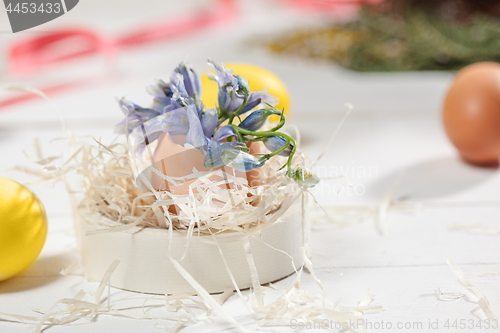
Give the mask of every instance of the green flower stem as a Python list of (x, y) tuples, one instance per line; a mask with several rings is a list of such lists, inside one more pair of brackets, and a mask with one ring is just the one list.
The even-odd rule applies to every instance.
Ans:
[(229, 118), (227, 117), (223, 117), (219, 119), (217, 126), (218, 127), (225, 121)]
[(259, 137), (260, 140), (254, 140), (259, 142), (264, 137), (276, 136), (280, 136), (286, 139), (286, 143), (279, 149), (269, 154), (263, 156), (262, 158), (268, 159), (280, 153), (286, 149), (292, 142), (292, 150), (289, 156), (286, 164), (282, 166), (279, 170), (280, 170), (287, 166), (287, 172), (289, 177), (292, 177), (291, 168), (292, 159), (296, 151), (296, 144), (295, 140), (286, 134), (281, 132), (265, 131), (258, 132), (254, 131), (250, 131), (239, 127), (235, 125), (232, 125), (234, 132), (240, 137), (241, 134), (254, 136)]
[[(228, 123), (230, 125), (232, 125), (232, 123), (235, 117), (238, 116), (239, 118), (239, 112), (244, 108), (247, 103), (249, 94), (247, 92), (244, 97), (244, 100), (242, 104), (235, 112), (230, 115)], [(244, 142), (242, 137), (241, 137), (240, 133), (237, 133), (238, 137), (239, 140), (243, 142)], [(231, 142), (232, 140), (232, 138), (230, 136), (227, 140), (227, 142)]]
[(245, 138), (243, 137), (242, 133), (238, 132), (236, 132), (237, 135), (240, 142), (245, 142)]
[(249, 95), (247, 92), (244, 97), (244, 100), (241, 106), (233, 113), (231, 115), (229, 119), (229, 124), (232, 124), (232, 122), (235, 116), (238, 116), (239, 114), (246, 105), (248, 100)]
[(285, 122), (285, 116), (283, 111), (281, 112), (280, 113), (280, 120), (278, 124), (278, 125), (271, 129), (269, 130), (272, 131), (276, 131), (284, 126)]
[(217, 126), (220, 126), (225, 120), (229, 119), (229, 124), (232, 124), (233, 119), (237, 116), (239, 117), (239, 112), (246, 106), (248, 99), (248, 94), (246, 94), (244, 98), (243, 104), (241, 105), (239, 109), (234, 112), (231, 116), (227, 117), (228, 116), (222, 116), (219, 120)]

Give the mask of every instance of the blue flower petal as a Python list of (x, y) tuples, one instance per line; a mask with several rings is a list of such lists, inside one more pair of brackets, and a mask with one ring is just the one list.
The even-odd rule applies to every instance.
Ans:
[(220, 145), (219, 143), (211, 139), (206, 137), (206, 145), (200, 148), (201, 153), (204, 155), (210, 154), (213, 151)]
[(160, 113), (153, 109), (145, 108), (141, 107), (130, 101), (125, 98), (121, 98), (118, 102), (122, 110), (126, 116), (124, 120), (117, 125), (115, 130), (119, 133), (129, 133), (133, 130), (139, 125), (153, 118), (157, 117)]
[(213, 108), (206, 110), (205, 113), (202, 118), (201, 123), (205, 136), (209, 138), (213, 135), (218, 123), (218, 114), (217, 109)]
[(236, 135), (231, 125), (225, 125), (221, 127), (215, 132), (215, 133), (213, 137), (214, 140), (219, 142), (229, 137), (234, 136)]
[(174, 87), (169, 83), (165, 83), (163, 80), (159, 80), (155, 85), (148, 86), (146, 89), (148, 93), (155, 97), (172, 97), (173, 93), (175, 92), (171, 89), (173, 89), (177, 91), (178, 89)]
[[(158, 139), (158, 138), (163, 132), (162, 126), (160, 121), (156, 119), (153, 119), (143, 124), (142, 123), (142, 128), (138, 128), (135, 130), (134, 148), (136, 150), (140, 153), (145, 149), (146, 145)], [(137, 127), (141, 127), (139, 124)]]
[(272, 105), (276, 105), (278, 102), (277, 98), (269, 94), (268, 94), (264, 91), (260, 92), (254, 92), (250, 93), (249, 97), (245, 106), (241, 111), (240, 114), (243, 114), (253, 109), (260, 104), (264, 103)]
[(193, 98), (196, 102), (201, 96), (201, 81), (199, 77), (195, 71), (186, 63), (182, 62), (174, 71), (181, 74), (183, 78), (183, 82), (187, 95)]
[(141, 117), (150, 119), (158, 115), (158, 114), (155, 110), (148, 108), (144, 108), (139, 106), (125, 98), (121, 98), (119, 101), (119, 104), (122, 110), (126, 115), (130, 115), (133, 114)]
[(183, 80), (184, 80), (183, 75), (178, 72), (175, 70), (171, 73), (170, 80), (170, 86), (172, 90), (173, 94), (177, 93), (185, 97), (189, 97), (189, 96), (185, 88)]
[(188, 116), (186, 108), (181, 108), (174, 110), (170, 111), (164, 114), (161, 124), (163, 131), (169, 132), (170, 135), (187, 135), (189, 128), (189, 123)]
[(209, 76), (218, 83), (219, 87), (219, 88), (228, 84), (232, 86), (237, 86), (237, 78), (233, 75), (231, 70), (227, 69), (222, 63), (218, 64), (212, 60), (208, 58), (208, 64), (215, 70), (216, 74), (216, 75), (211, 74), (213, 75)]
[(203, 147), (207, 144), (205, 135), (202, 128), (200, 120), (197, 113), (196, 107), (194, 105), (187, 108), (187, 112), (189, 123), (189, 129), (186, 135), (186, 143), (191, 145), (194, 147), (199, 149)]

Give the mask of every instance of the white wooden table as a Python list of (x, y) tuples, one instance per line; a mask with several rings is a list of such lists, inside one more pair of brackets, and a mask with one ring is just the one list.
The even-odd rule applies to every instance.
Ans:
[[(277, 57), (254, 45), (256, 37), (283, 30), (295, 25), (315, 25), (318, 20), (284, 8), (279, 3), (258, 1), (242, 3), (243, 12), (236, 29), (221, 26), (187, 37), (122, 53), (117, 64), (117, 74), (106, 81), (53, 97), (53, 102), (59, 106), (70, 129), (77, 135), (92, 135), (111, 141), (113, 126), (122, 117), (114, 97), (125, 95), (139, 102), (146, 100), (145, 86), (159, 78), (167, 78), (170, 71), (179, 61), (187, 59), (199, 69), (204, 69), (207, 56), (222, 61), (252, 63), (270, 69), (283, 79), (293, 98), (293, 110), (289, 119), (302, 133), (302, 149), (312, 157), (317, 156), (345, 111), (344, 102), (354, 104), (354, 110), (320, 164), (320, 176), (328, 177), (345, 174), (353, 184), (351, 188), (340, 186), (345, 180), (326, 180), (315, 190), (317, 202), (327, 209), (336, 223), (317, 218), (312, 225), (312, 259), (329, 300), (354, 307), (369, 288), (377, 304), (384, 306), (382, 312), (364, 316), (373, 326), (368, 332), (387, 332), (379, 325), (390, 322), (395, 331), (414, 332), (450, 331), (489, 332), (498, 330), (445, 328), (446, 321), (479, 320), (471, 311), (478, 305), (465, 298), (442, 302), (434, 295), (438, 287), (444, 293), (462, 293), (465, 289), (446, 264), (446, 258), (452, 258), (476, 287), (486, 295), (494, 312), (500, 314), (500, 176), (497, 170), (475, 168), (462, 163), (444, 133), (440, 117), (441, 104), (453, 74), (445, 72), (363, 74), (346, 71), (332, 64)], [(88, 282), (79, 274), (60, 275), (61, 265), (69, 265), (77, 258), (69, 203), (63, 187), (48, 188), (33, 187), (47, 208), (50, 230), (44, 250), (32, 267), (18, 276), (0, 283), (0, 312), (33, 315), (32, 309), (48, 310), (59, 299), (73, 296), (81, 289), (93, 291), (98, 283)], [(11, 169), (16, 165), (30, 165), (22, 150), (33, 152), (33, 140), (38, 137), (48, 155), (58, 148), (49, 141), (61, 135), (60, 125), (51, 105), (41, 99), (0, 110), (0, 174), (25, 183), (30, 178)], [(136, 23), (189, 10), (191, 5), (148, 0), (124, 5), (119, 15), (113, 12), (113, 6), (123, 1), (112, 0), (104, 4), (100, 1), (83, 1), (69, 14), (42, 27), (46, 31), (71, 23), (86, 24), (110, 34)], [(49, 328), (55, 332), (159, 332), (154, 326), (172, 325), (161, 321), (133, 320), (102, 316), (93, 323), (80, 321), (69, 326)], [(407, 208), (421, 208), (413, 213), (390, 207), (385, 220), (378, 221), (377, 209), (387, 193), (397, 182), (391, 199), (408, 203)], [(253, 329), (254, 323), (250, 316), (245, 316), (238, 297), (231, 297), (223, 307), (244, 325)], [(217, 323), (205, 322), (186, 328), (185, 332), (205, 332), (232, 331), (231, 326), (222, 320)], [(0, 332), (31, 332), (34, 326), (8, 322), (9, 317), (0, 315)], [(346, 217), (347, 207), (358, 213), (365, 211), (369, 206), (375, 213), (360, 221)], [(77, 76), (96, 69), (97, 61), (89, 60), (71, 74)], [(68, 75), (61, 71), (43, 75), (43, 81), (49, 83)], [(302, 287), (320, 292), (310, 276), (306, 275)], [(12, 36), (5, 32), (0, 35), (0, 48), (4, 51)], [(276, 295), (291, 284), (291, 277), (276, 284)], [(0, 31), (9, 30), (5, 13), (0, 9)], [(113, 299), (120, 299), (134, 294), (112, 289)], [(25, 80), (12, 80), (4, 76), (0, 84), (33, 82)], [(290, 331), (290, 328), (267, 328), (262, 331)], [(429, 328), (429, 323), (437, 321), (440, 329)], [(397, 323), (403, 323), (407, 328), (395, 329)]]

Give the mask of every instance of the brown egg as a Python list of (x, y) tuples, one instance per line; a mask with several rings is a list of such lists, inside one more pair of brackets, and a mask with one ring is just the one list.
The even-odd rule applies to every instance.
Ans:
[(469, 163), (480, 165), (498, 164), (500, 156), (500, 64), (492, 62), (481, 62), (466, 67), (458, 72), (446, 97), (443, 109), (443, 120), (448, 137), (459, 151), (462, 158)]

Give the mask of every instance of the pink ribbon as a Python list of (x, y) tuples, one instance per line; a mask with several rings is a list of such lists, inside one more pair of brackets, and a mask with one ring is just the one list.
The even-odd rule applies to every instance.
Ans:
[(375, 5), (384, 2), (384, 0), (282, 0), (293, 6), (295, 6), (308, 11), (320, 13), (324, 15), (329, 15), (340, 18), (345, 19), (351, 19), (357, 12), (362, 5), (369, 4)]

